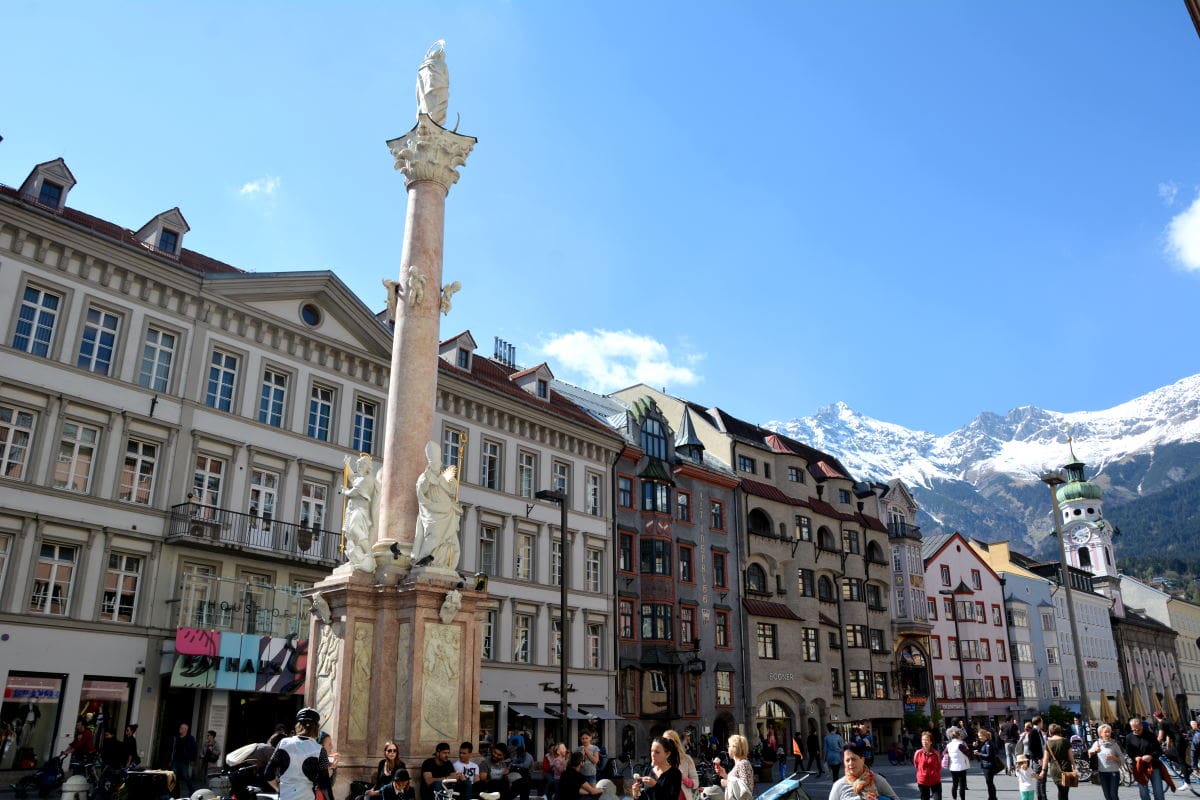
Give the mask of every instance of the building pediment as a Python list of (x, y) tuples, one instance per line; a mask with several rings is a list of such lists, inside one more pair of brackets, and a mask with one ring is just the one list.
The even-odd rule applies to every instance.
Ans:
[(313, 272), (263, 273), (229, 273), (209, 276), (205, 289), (239, 304), (252, 313), (284, 326), (305, 331), (315, 338), (325, 338), (336, 342), (347, 349), (390, 361), (392, 333), (335, 274), (329, 271)]

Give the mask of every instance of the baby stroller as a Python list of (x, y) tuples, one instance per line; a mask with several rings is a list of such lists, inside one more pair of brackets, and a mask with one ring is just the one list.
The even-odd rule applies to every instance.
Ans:
[(42, 766), (33, 773), (23, 777), (11, 787), (17, 800), (21, 800), (27, 797), (30, 792), (36, 792), (38, 797), (43, 799), (62, 785), (66, 777), (62, 765), (62, 758), (52, 755)]

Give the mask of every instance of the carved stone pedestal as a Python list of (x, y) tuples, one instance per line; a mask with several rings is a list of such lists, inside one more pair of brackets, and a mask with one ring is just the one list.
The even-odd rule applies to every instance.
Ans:
[(486, 595), (464, 586), (458, 589), (462, 605), (445, 607), (447, 595), (462, 583), (458, 576), (416, 571), (392, 586), (377, 585), (371, 575), (359, 572), (333, 575), (313, 588), (330, 607), (328, 621), (313, 617), (310, 652), (316, 653), (315, 680), (309, 680), (306, 701), (321, 713), (321, 727), (332, 735), (339, 760), (334, 796), (348, 796), (350, 781), (371, 779), (387, 740), (397, 741), (401, 758), (415, 774), (422, 760), (432, 755), (436, 744), (445, 740), (455, 749), (459, 742), (478, 740), (481, 630), (476, 606)]

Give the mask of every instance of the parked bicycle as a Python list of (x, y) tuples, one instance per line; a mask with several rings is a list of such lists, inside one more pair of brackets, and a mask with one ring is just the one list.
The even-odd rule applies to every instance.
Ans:
[(1195, 796), (1200, 796), (1200, 784), (1194, 781), (1200, 778), (1189, 767), (1165, 755), (1161, 759), (1170, 775), (1175, 782), (1178, 789), (1186, 786)]

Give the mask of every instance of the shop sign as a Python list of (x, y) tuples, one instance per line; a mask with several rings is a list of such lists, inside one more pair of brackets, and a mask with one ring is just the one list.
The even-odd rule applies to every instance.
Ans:
[(3, 696), (5, 702), (26, 701), (34, 703), (57, 703), (60, 697), (62, 680), (58, 678), (42, 678), (25, 675), (10, 675), (5, 686)]
[(280, 694), (303, 694), (307, 664), (308, 641), (294, 637), (269, 637), (190, 628), (176, 630), (176, 657), (171, 678), (172, 687), (220, 689)]

